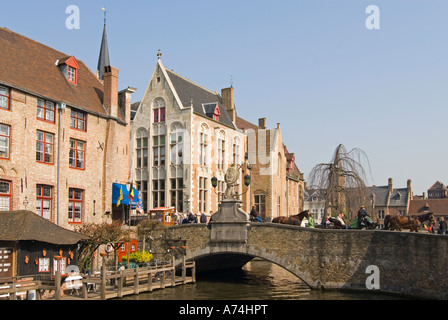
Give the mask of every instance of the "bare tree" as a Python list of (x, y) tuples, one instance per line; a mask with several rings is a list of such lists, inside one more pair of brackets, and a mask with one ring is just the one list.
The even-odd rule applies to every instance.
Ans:
[(356, 148), (348, 151), (341, 143), (336, 149), (332, 159), (330, 163), (320, 163), (314, 166), (310, 173), (309, 180), (310, 189), (319, 189), (323, 190), (326, 196), (326, 201), (325, 206), (326, 216), (334, 216), (341, 212), (347, 215), (349, 219), (353, 219), (353, 214), (361, 204), (367, 200), (369, 196), (365, 181), (367, 181), (363, 164), (365, 159), (370, 172), (370, 167), (366, 153), (361, 150)]
[(142, 237), (143, 245), (143, 251), (147, 250), (146, 249), (146, 240), (149, 239), (150, 241), (151, 247), (152, 245), (153, 240), (154, 242), (153, 234), (156, 229), (164, 229), (167, 227), (161, 221), (148, 219), (149, 220), (143, 220), (138, 223), (137, 227), (137, 231), (138, 235)]
[(88, 237), (89, 238), (82, 242), (79, 252), (79, 258), (78, 265), (82, 273), (85, 272), (89, 269), (87, 265), (91, 265), (94, 252), (102, 245), (110, 244), (114, 250), (114, 263), (116, 266), (116, 261), (117, 251), (123, 243), (130, 241), (128, 230), (123, 229), (121, 224), (117, 222), (110, 223), (105, 223), (97, 224), (93, 223), (85, 224), (77, 228), (76, 231)]

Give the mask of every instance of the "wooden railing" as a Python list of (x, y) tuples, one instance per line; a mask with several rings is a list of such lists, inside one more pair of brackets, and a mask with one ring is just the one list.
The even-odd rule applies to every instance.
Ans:
[[(187, 262), (183, 259), (181, 276), (176, 276), (174, 261), (168, 265), (147, 267), (114, 271), (108, 271), (105, 267), (99, 274), (89, 275), (82, 275), (82, 279), (79, 280), (78, 287), (76, 291), (80, 290), (81, 294), (77, 297), (83, 299), (99, 299), (103, 300), (111, 298), (119, 298), (129, 294), (137, 294), (141, 292), (147, 291), (151, 292), (155, 289), (162, 289), (168, 286), (174, 286), (196, 281), (195, 274), (195, 262)], [(32, 276), (8, 278), (0, 279), (0, 299), (16, 300), (20, 297), (25, 298), (30, 291), (35, 291), (35, 299), (40, 300), (41, 296), (40, 293), (45, 290), (54, 291), (54, 299), (58, 300), (63, 299), (61, 287), (62, 287), (62, 278), (60, 272), (57, 271), (54, 278), (50, 277), (42, 278), (40, 275)], [(191, 276), (187, 277), (187, 270), (191, 269)], [(89, 287), (95, 288), (93, 293), (90, 292)]]
[[(120, 298), (127, 294), (138, 294), (145, 291), (152, 292), (155, 286), (155, 281), (157, 281), (157, 288), (162, 289), (168, 286), (175, 286), (178, 284), (186, 284), (187, 282), (195, 282), (195, 262), (184, 263), (182, 267), (182, 274), (180, 278), (175, 276), (175, 266), (172, 264), (163, 266), (140, 268), (120, 270), (113, 272), (103, 269), (100, 274), (87, 276), (82, 279), (82, 292), (81, 297), (85, 299), (89, 299), (89, 286), (99, 287), (99, 299), (103, 300), (115, 297)], [(187, 280), (187, 269), (191, 269), (191, 277)], [(125, 291), (124, 289), (131, 287), (134, 289)]]
[(54, 280), (47, 276), (36, 275), (32, 276), (13, 277), (0, 279), (0, 299), (17, 300), (19, 296), (23, 299), (25, 299), (30, 291), (35, 291), (36, 299), (40, 299), (40, 294), (41, 290), (55, 290), (55, 285)]

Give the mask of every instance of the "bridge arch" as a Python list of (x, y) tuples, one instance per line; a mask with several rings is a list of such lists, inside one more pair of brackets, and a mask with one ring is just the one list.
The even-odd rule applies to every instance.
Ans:
[(249, 245), (243, 248), (235, 246), (211, 247), (207, 247), (201, 250), (196, 250), (194, 254), (188, 256), (188, 260), (192, 260), (196, 262), (197, 270), (199, 272), (215, 271), (224, 268), (241, 268), (253, 259), (258, 258), (265, 260), (277, 265), (290, 272), (311, 288), (313, 283), (307, 283), (312, 280), (307, 278), (306, 274), (301, 272), (288, 262), (275, 254), (266, 251)]

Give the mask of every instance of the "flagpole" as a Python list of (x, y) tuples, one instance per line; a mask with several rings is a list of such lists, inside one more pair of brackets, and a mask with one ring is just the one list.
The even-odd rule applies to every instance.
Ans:
[(127, 268), (129, 269), (130, 260), (130, 256), (131, 236), (131, 204), (134, 197), (133, 190), (134, 170), (134, 159), (133, 152), (131, 152), (131, 165), (128, 183), (130, 182), (129, 194), (128, 199), (129, 197), (128, 217), (128, 238), (129, 238), (127, 254)]
[(130, 182), (131, 185), (129, 189), (129, 198), (128, 219), (128, 225), (129, 231), (128, 236), (129, 240), (128, 247), (128, 270), (129, 268), (129, 260), (131, 253), (131, 209), (132, 201), (134, 198), (134, 175), (135, 171), (134, 158), (134, 151), (133, 151), (129, 153), (130, 167), (128, 183)]

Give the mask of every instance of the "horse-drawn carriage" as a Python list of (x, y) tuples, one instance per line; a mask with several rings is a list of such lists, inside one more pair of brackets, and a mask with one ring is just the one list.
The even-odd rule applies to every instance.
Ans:
[(296, 215), (293, 215), (288, 217), (284, 216), (280, 216), (273, 219), (272, 222), (273, 223), (287, 224), (300, 226), (304, 218), (309, 218), (309, 210), (305, 210)]
[(384, 224), (385, 226), (384, 230), (395, 230), (402, 231), (402, 229), (410, 229), (410, 232), (414, 231), (417, 232), (425, 221), (429, 221), (431, 223), (435, 222), (434, 214), (431, 212), (419, 215), (407, 216), (401, 216), (399, 215), (395, 216), (387, 215), (384, 220)]
[(158, 220), (165, 224), (166, 225), (170, 226), (174, 225), (176, 220), (175, 217), (175, 208), (173, 207), (157, 207), (153, 209), (152, 208), (149, 212), (151, 221), (152, 220)]

